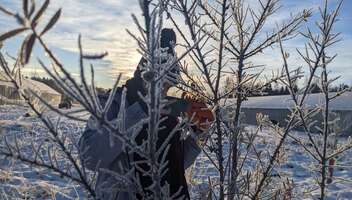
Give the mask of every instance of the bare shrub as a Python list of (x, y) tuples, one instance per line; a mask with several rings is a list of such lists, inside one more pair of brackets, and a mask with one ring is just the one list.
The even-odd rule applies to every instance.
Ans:
[[(321, 12), (321, 21), (318, 25), (319, 32), (317, 37), (309, 30), (302, 34), (308, 41), (305, 49), (297, 51), (309, 69), (308, 81), (301, 90), (297, 90), (297, 80), (305, 76), (301, 68), (290, 69), (288, 62), (289, 54), (284, 50), (283, 43), (299, 35), (299, 29), (312, 14), (311, 10), (304, 10), (295, 14), (272, 30), (265, 29), (268, 22), (279, 9), (280, 0), (256, 0), (257, 7), (242, 0), (231, 1), (167, 0), (139, 0), (144, 22), (138, 21), (136, 16), (131, 15), (140, 33), (129, 33), (138, 44), (138, 50), (147, 62), (143, 67), (143, 76), (148, 93), (143, 99), (148, 108), (147, 117), (131, 127), (125, 127), (125, 115), (126, 91), (122, 92), (122, 99), (118, 117), (112, 121), (108, 120), (107, 114), (117, 91), (121, 76), (117, 77), (104, 107), (97, 94), (94, 77), (94, 68), (91, 64), (89, 73), (86, 72), (87, 61), (103, 59), (107, 53), (93, 55), (85, 54), (81, 37), (78, 38), (80, 80), (74, 79), (42, 38), (58, 21), (62, 12), (58, 9), (44, 26), (38, 26), (50, 2), (46, 0), (38, 9), (33, 1), (23, 0), (23, 8), (21, 15), (0, 7), (1, 12), (17, 20), (19, 27), (0, 36), (0, 42), (12, 38), (21, 33), (27, 33), (13, 67), (9, 66), (4, 55), (0, 53), (0, 64), (6, 76), (6, 80), (14, 84), (22, 98), (42, 122), (44, 137), (47, 141), (31, 140), (29, 145), (14, 135), (4, 137), (0, 149), (0, 155), (20, 161), (36, 169), (45, 169), (55, 173), (65, 180), (71, 181), (83, 188), (90, 198), (99, 199), (95, 186), (96, 174), (86, 168), (85, 163), (77, 154), (76, 140), (64, 134), (61, 119), (53, 117), (52, 113), (58, 114), (64, 118), (83, 123), (88, 123), (96, 129), (108, 130), (109, 138), (112, 144), (115, 138), (123, 141), (124, 151), (129, 154), (134, 153), (142, 157), (150, 168), (144, 175), (151, 177), (150, 194), (145, 194), (145, 199), (166, 199), (175, 198), (178, 194), (171, 194), (167, 183), (161, 183), (167, 161), (163, 159), (169, 148), (168, 141), (176, 131), (190, 127), (189, 119), (183, 119), (161, 146), (157, 145), (159, 125), (163, 120), (161, 112), (167, 105), (161, 91), (166, 74), (175, 64), (182, 66), (183, 78), (179, 87), (181, 91), (187, 92), (208, 103), (215, 112), (215, 120), (203, 142), (203, 153), (216, 171), (217, 175), (215, 179), (208, 177), (205, 190), (199, 191), (200, 199), (293, 199), (295, 190), (291, 178), (276, 172), (280, 165), (286, 163), (285, 147), (288, 137), (298, 143), (318, 166), (315, 170), (319, 172), (320, 199), (325, 199), (330, 169), (334, 167), (331, 161), (352, 147), (350, 140), (344, 144), (328, 143), (338, 134), (335, 128), (336, 124), (329, 107), (330, 101), (347, 91), (346, 89), (331, 96), (329, 89), (335, 78), (329, 78), (327, 66), (336, 57), (328, 55), (327, 49), (338, 41), (338, 34), (332, 34), (333, 26), (336, 22), (341, 3), (336, 10), (328, 13), (327, 0)], [(43, 99), (37, 91), (24, 92), (21, 71), (29, 61), (35, 42), (43, 49), (52, 63), (52, 68), (39, 58), (40, 65), (68, 97), (80, 103), (81, 109), (64, 113)], [(259, 94), (274, 82), (280, 82), (288, 88), (295, 106), (291, 110), (286, 124), (282, 127), (272, 123), (267, 115), (257, 114), (257, 127), (247, 128), (243, 122), (242, 103), (253, 94)], [(164, 13), (184, 40), (179, 44), (184, 50), (180, 56), (169, 56), (159, 47), (160, 34), (164, 21)], [(280, 46), (284, 68), (268, 77), (264, 75), (265, 67), (251, 62), (270, 47)], [(137, 164), (132, 162), (132, 167), (122, 173), (108, 172), (119, 181), (114, 185), (124, 191), (127, 187), (132, 196), (144, 192), (137, 177), (130, 175), (135, 173)], [(319, 86), (325, 103), (320, 107), (310, 108), (303, 107), (312, 87), (313, 79), (319, 80)], [(148, 138), (139, 146), (134, 139), (143, 125), (148, 125)], [(303, 127), (309, 141), (307, 142), (291, 133), (296, 127)], [(19, 178), (7, 171), (0, 171), (0, 182)], [(276, 140), (272, 141), (261, 135), (263, 128), (270, 128)], [(317, 125), (312, 118), (318, 114), (323, 115), (323, 122)], [(223, 88), (224, 77), (231, 77), (225, 83), (234, 85)], [(230, 95), (234, 95), (234, 103), (229, 105)], [(185, 25), (180, 24), (178, 15), (181, 15)], [(51, 190), (44, 191), (51, 194), (54, 187), (48, 186)], [(51, 112), (45, 112), (43, 107), (49, 108)], [(160, 58), (165, 58), (166, 62), (160, 63)], [(318, 134), (314, 134), (314, 129), (318, 129)]]

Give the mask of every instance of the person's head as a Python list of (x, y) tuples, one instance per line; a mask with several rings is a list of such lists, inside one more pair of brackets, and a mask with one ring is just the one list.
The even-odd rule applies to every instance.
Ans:
[[(163, 48), (168, 48), (167, 51), (169, 55), (170, 53), (173, 57), (175, 54), (175, 50), (174, 48), (177, 40), (176, 39), (176, 35), (173, 29), (165, 28), (163, 30), (162, 28), (160, 39), (160, 47)], [(178, 81), (179, 71), (180, 70), (178, 65), (174, 65), (167, 75), (166, 80), (163, 85), (163, 92), (166, 94), (169, 89), (174, 86), (177, 85)]]
[(168, 53), (174, 55), (174, 46), (176, 43), (176, 35), (173, 29), (165, 28), (163, 29), (162, 29), (160, 37), (160, 47), (163, 48), (168, 48)]
[[(167, 53), (173, 56), (175, 55), (175, 51), (174, 49), (176, 42), (176, 35), (172, 28), (165, 28), (161, 30), (159, 45), (160, 43), (160, 48), (164, 48), (163, 49), (167, 48)], [(178, 81), (179, 71), (179, 66), (175, 65), (169, 72), (167, 75), (166, 80), (163, 85), (163, 92), (166, 94), (169, 89), (173, 86), (177, 85)], [(146, 61), (143, 57), (142, 59), (134, 74), (135, 79), (136, 78), (141, 78), (142, 73), (142, 69), (140, 67), (147, 63), (146, 62)]]

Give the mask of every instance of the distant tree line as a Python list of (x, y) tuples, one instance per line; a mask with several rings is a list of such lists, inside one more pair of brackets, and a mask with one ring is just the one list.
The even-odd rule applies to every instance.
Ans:
[[(253, 92), (248, 95), (248, 97), (265, 96), (287, 95), (291, 94), (290, 93), (289, 90), (287, 86), (271, 84), (270, 84), (265, 87), (259, 92)], [(233, 89), (235, 86), (235, 81), (228, 77), (227, 77), (224, 84), (224, 92), (226, 93), (230, 93), (228, 97), (233, 98), (234, 94), (229, 91), (236, 91)], [(329, 92), (338, 92), (352, 87), (348, 84), (342, 83), (338, 85), (330, 88)], [(323, 92), (317, 80), (311, 84), (309, 93), (313, 94), (316, 93), (321, 93)], [(293, 87), (295, 92), (296, 92), (300, 89), (298, 85), (294, 83)], [(262, 85), (258, 84), (253, 88), (258, 88)]]
[[(289, 90), (287, 86), (282, 86), (274, 88), (270, 85), (264, 89), (263, 92), (265, 94), (255, 94), (252, 96), (267, 96), (282, 95), (286, 95), (290, 94)], [(338, 85), (330, 88), (329, 91), (330, 92), (338, 92), (349, 88), (352, 87), (344, 83), (342, 83)], [(321, 90), (321, 88), (318, 83), (312, 83), (310, 89), (310, 93), (312, 94), (316, 93), (320, 93), (324, 92)], [(294, 88), (295, 92), (296, 92), (300, 89), (295, 83)]]

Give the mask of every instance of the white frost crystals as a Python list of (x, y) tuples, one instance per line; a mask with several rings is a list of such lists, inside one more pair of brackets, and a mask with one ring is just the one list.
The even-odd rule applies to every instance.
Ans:
[[(120, 75), (105, 98), (101, 98), (96, 88), (94, 66), (88, 65), (91, 60), (102, 59), (108, 54), (87, 55), (83, 47), (82, 38), (78, 37), (79, 78), (73, 77), (52, 50), (48, 46), (43, 36), (59, 22), (61, 10), (57, 10), (52, 16), (44, 17), (51, 1), (22, 0), (22, 11), (14, 12), (0, 6), (0, 13), (16, 20), (18, 27), (0, 35), (0, 42), (23, 34), (25, 38), (12, 68), (6, 60), (12, 59), (0, 52), (2, 72), (20, 95), (28, 107), (1, 106), (0, 167), (0, 199), (23, 198), (43, 199), (68, 198), (98, 199), (107, 194), (109, 198), (118, 193), (132, 196), (143, 191), (140, 181), (134, 174), (137, 164), (133, 161), (116, 163), (119, 172), (105, 167), (114, 157), (104, 158), (100, 155), (81, 158), (92, 149), (95, 141), (93, 135), (105, 138), (106, 156), (115, 150), (128, 158), (129, 154), (138, 154), (150, 169), (143, 172), (152, 180), (145, 199), (173, 199), (177, 194), (170, 194), (169, 184), (161, 182), (162, 176), (166, 173), (168, 142), (177, 131), (191, 127), (190, 122), (183, 118), (162, 144), (157, 145), (159, 126), (164, 119), (161, 112), (167, 104), (162, 93), (163, 84), (168, 81), (167, 73), (177, 64), (181, 72), (179, 89), (192, 94), (213, 109), (216, 117), (207, 133), (201, 156), (194, 166), (195, 171), (189, 182), (193, 197), (198, 196), (204, 199), (249, 199), (253, 200), (270, 199), (325, 199), (341, 197), (347, 199), (352, 197), (351, 189), (351, 140), (339, 135), (341, 128), (334, 113), (335, 108), (346, 110), (345, 103), (350, 87), (337, 93), (328, 93), (335, 79), (329, 77), (329, 65), (335, 57), (330, 47), (339, 41), (339, 34), (332, 33), (342, 4), (334, 2), (337, 7), (333, 9), (328, 8), (328, 2), (316, 13), (312, 10), (303, 10), (291, 16), (277, 27), (268, 31), (267, 24), (280, 7), (280, 0), (231, 1), (167, 0), (139, 0), (144, 25), (133, 15), (133, 19), (138, 29), (138, 33), (127, 32), (136, 40), (140, 54), (146, 61), (142, 71), (146, 95), (140, 97), (148, 110), (142, 113), (138, 103), (129, 105), (126, 99), (126, 91), (119, 91)], [(81, 105), (78, 109), (65, 112), (48, 103), (37, 91), (24, 92), (21, 71), (29, 61), (35, 43), (46, 55), (39, 55), (38, 62), (63, 93)], [(167, 56), (159, 45), (160, 33), (165, 24), (165, 15), (181, 38), (177, 44), (182, 53), (177, 57)], [(269, 77), (265, 75), (264, 63), (248, 62), (266, 51), (270, 47), (277, 48), (281, 51), (282, 70), (276, 71)], [(285, 51), (285, 41), (299, 35), (307, 40), (306, 48), (296, 50), (308, 70), (304, 74), (302, 68), (291, 69), (289, 53)], [(259, 113), (251, 117), (256, 126), (245, 126), (246, 108), (254, 105), (265, 108), (288, 107), (287, 112), (282, 118), (285, 124), (276, 123), (272, 120), (273, 114)], [(263, 93), (264, 88), (273, 83), (278, 83), (288, 87), (290, 103), (276, 104), (270, 100), (280, 97), (259, 97), (256, 101), (250, 96)], [(79, 150), (77, 139), (81, 137), (88, 115), (92, 118), (87, 128), (97, 130), (97, 135), (87, 133), (86, 138), (92, 145)], [(315, 13), (320, 16), (316, 30), (299, 31), (301, 26)], [(142, 126), (148, 126), (145, 140), (137, 144), (135, 139)], [(318, 100), (311, 93), (314, 78), (322, 92)], [(224, 88), (222, 82), (226, 76), (233, 79), (231, 87)], [(28, 108), (36, 115), (25, 118), (20, 117)], [(109, 109), (119, 109), (117, 118), (109, 117)], [(297, 81), (304, 76), (309, 80), (297, 89)], [(98, 185), (102, 176), (112, 178)], [(122, 95), (120, 103), (116, 103), (117, 95)], [(293, 131), (301, 126), (302, 132)], [(51, 112), (44, 112), (43, 107), (48, 108)], [(315, 120), (314, 116), (320, 116), (320, 121)], [(48, 58), (53, 66), (47, 65)], [(8, 121), (17, 122), (5, 125)]]

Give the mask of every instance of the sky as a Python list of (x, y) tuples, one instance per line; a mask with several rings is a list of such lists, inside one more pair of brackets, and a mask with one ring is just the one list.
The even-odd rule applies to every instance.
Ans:
[[(43, 37), (46, 42), (53, 51), (63, 62), (66, 68), (70, 71), (72, 75), (78, 77), (78, 56), (77, 39), (79, 34), (82, 34), (83, 47), (86, 53), (92, 53), (109, 52), (108, 56), (101, 61), (93, 63), (95, 67), (97, 85), (103, 87), (110, 88), (119, 73), (123, 73), (124, 80), (128, 78), (132, 75), (138, 63), (141, 56), (137, 51), (137, 44), (131, 36), (127, 34), (126, 29), (130, 29), (132, 33), (137, 33), (137, 29), (133, 22), (131, 15), (133, 12), (137, 17), (141, 17), (141, 12), (138, 4), (138, 0), (52, 0), (46, 17), (52, 16), (57, 9), (62, 8), (62, 14), (60, 20), (50, 32)], [(339, 82), (344, 82), (348, 84), (352, 84), (352, 0), (345, 0), (339, 17), (340, 21), (336, 25), (334, 32), (341, 32), (341, 36), (342, 41), (331, 48), (330, 51), (339, 55), (331, 65), (331, 74), (334, 76), (342, 76)], [(295, 13), (304, 9), (313, 9), (313, 16), (308, 23), (303, 26), (302, 31), (307, 27), (311, 27), (318, 18), (318, 6), (323, 4), (323, 0), (281, 0), (281, 9), (270, 19), (266, 25), (267, 29), (275, 28), (276, 24), (288, 19), (291, 13)], [(266, 68), (266, 72), (270, 75), (271, 70), (281, 68), (281, 62), (278, 49), (269, 49), (262, 55), (254, 59), (255, 64), (264, 64)], [(41, 58), (45, 57), (43, 50), (36, 44), (31, 61), (25, 68), (25, 73), (29, 76), (41, 76), (45, 75), (43, 70), (40, 68), (36, 58)], [(301, 49), (304, 45), (304, 40), (301, 36), (292, 40), (284, 43), (285, 48), (291, 55), (289, 61), (293, 66), (300, 66), (301, 63), (295, 50), (296, 48)], [(16, 55), (24, 36), (22, 35), (13, 39), (6, 41), (2, 50), (12, 55)], [(0, 13), (0, 34), (17, 27), (16, 22), (12, 19)], [(0, 5), (15, 12), (21, 12), (21, 0), (0, 0)], [(330, 6), (335, 7), (337, 0), (329, 0)], [(166, 26), (171, 26), (169, 21), (166, 21)], [(36, 0), (40, 4), (41, 0)], [(176, 17), (181, 20), (180, 16)], [(180, 20), (180, 24), (184, 23)]]

